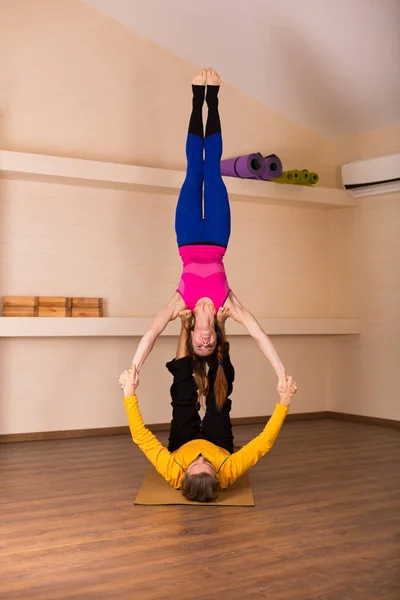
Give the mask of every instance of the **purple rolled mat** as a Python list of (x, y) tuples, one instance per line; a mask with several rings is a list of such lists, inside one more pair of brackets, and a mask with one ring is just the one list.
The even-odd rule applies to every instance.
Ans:
[(263, 175), (266, 169), (265, 165), (265, 161), (263, 157), (260, 153), (253, 153), (251, 154), (245, 155), (221, 161), (221, 175), (242, 178), (259, 178), (260, 175)]
[(258, 176), (252, 177), (253, 179), (268, 180), (273, 179), (271, 178), (279, 177), (282, 173), (283, 168), (282, 163), (279, 157), (274, 154), (272, 154), (265, 157), (264, 160), (265, 169), (263, 173), (259, 174)]

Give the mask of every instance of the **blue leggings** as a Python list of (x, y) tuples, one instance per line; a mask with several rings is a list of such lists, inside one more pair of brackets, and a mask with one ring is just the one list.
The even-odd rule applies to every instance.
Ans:
[[(203, 138), (189, 132), (186, 145), (187, 165), (186, 177), (181, 189), (176, 209), (175, 226), (178, 246), (200, 243), (227, 247), (230, 235), (231, 224), (229, 199), (226, 188), (221, 176), (220, 165), (222, 153), (222, 137), (220, 132)], [(204, 183), (204, 215), (203, 212), (203, 181)]]

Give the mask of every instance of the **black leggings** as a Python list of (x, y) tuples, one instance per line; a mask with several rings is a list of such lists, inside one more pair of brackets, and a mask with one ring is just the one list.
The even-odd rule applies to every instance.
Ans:
[[(198, 402), (198, 389), (193, 374), (192, 362), (190, 356), (181, 359), (169, 361), (166, 366), (173, 376), (173, 383), (171, 387), (172, 409), (172, 417), (168, 447), (169, 452), (173, 452), (189, 441), (196, 439), (205, 439), (233, 454), (234, 441), (230, 417), (230, 413), (232, 404), (231, 400), (227, 397), (221, 411), (217, 410), (213, 389), (216, 375), (216, 369), (209, 369), (208, 375), (210, 391), (206, 399), (206, 412), (202, 421), (200, 417)], [(233, 382), (235, 373), (228, 354), (223, 360), (223, 366), (228, 385), (228, 396), (232, 393)]]

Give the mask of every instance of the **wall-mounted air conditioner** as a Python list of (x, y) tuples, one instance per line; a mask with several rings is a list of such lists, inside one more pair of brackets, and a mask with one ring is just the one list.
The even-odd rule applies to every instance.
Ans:
[(377, 195), (396, 192), (400, 192), (400, 154), (394, 154), (376, 158), (368, 159), (342, 165), (342, 182), (347, 192), (354, 197), (359, 197), (371, 195)]

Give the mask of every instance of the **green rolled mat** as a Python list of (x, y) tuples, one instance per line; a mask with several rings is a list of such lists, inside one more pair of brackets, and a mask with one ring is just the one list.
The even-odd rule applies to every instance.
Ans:
[(310, 172), (306, 169), (303, 169), (300, 173), (300, 179), (299, 183), (305, 185), (306, 183), (306, 185), (310, 184), (311, 180), (311, 176)]
[(283, 171), (280, 177), (274, 178), (270, 180), (274, 182), (276, 183), (287, 184), (296, 184), (300, 182), (300, 171), (296, 170), (291, 170), (289, 171)]
[[(301, 185), (305, 185), (312, 186), (318, 183), (319, 179), (319, 175), (317, 173), (313, 172), (308, 172), (309, 175), (308, 180), (304, 180), (304, 179), (299, 182)], [(305, 170), (304, 170), (300, 173), (304, 174)]]

